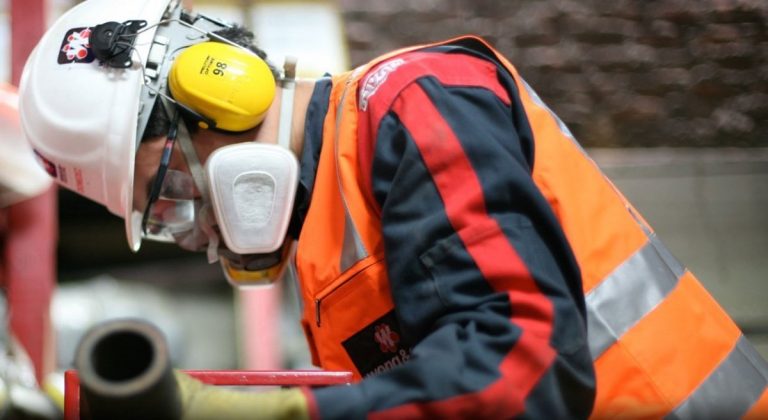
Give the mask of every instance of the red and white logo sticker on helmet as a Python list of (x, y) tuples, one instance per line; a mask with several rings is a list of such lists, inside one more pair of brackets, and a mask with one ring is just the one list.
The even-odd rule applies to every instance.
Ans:
[[(33, 150), (37, 161), (50, 176), (59, 180), (63, 184), (69, 186), (79, 193), (81, 194), (85, 194), (85, 182), (83, 172), (81, 168), (73, 167), (67, 167), (61, 164), (57, 164), (45, 157), (36, 150)], [(70, 172), (74, 174), (74, 185), (70, 184), (71, 179), (69, 175)]]
[(94, 61), (95, 57), (91, 49), (90, 41), (91, 27), (82, 27), (68, 30), (64, 37), (58, 56), (58, 64), (81, 63), (89, 63)]
[(56, 166), (53, 162), (49, 160), (40, 154), (37, 150), (33, 150), (38, 162), (40, 163), (43, 168), (51, 177), (56, 178), (58, 177), (58, 174)]

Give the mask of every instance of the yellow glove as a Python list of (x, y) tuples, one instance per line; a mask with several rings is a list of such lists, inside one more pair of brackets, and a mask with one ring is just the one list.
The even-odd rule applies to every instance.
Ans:
[(264, 392), (250, 392), (238, 391), (205, 384), (180, 371), (174, 371), (179, 387), (182, 406), (182, 419), (187, 420), (242, 419), (284, 419), (309, 420), (307, 400), (298, 388)]

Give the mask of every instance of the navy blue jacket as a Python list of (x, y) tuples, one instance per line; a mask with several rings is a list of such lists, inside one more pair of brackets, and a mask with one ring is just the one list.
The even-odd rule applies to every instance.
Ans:
[[(406, 53), (396, 71), (401, 76), (384, 82), (366, 99), (371, 107), (386, 111), (360, 113), (372, 130), (367, 138), (360, 138), (372, 152), (369, 174), (371, 191), (381, 211), (381, 221), (390, 286), (401, 331), (398, 338), (413, 348), (408, 361), (350, 386), (313, 390), (320, 418), (553, 418), (586, 418), (594, 401), (594, 372), (587, 345), (583, 295), (579, 269), (557, 219), (531, 177), (536, 144), (511, 74), (481, 52), (453, 45)], [(297, 218), (299, 223), (310, 201), (318, 157), (322, 146), (322, 129), (330, 91), (330, 79), (318, 81), (308, 112)]]

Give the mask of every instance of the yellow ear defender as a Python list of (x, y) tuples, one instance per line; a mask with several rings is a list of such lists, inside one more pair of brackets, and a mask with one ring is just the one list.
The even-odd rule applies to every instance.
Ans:
[[(203, 42), (189, 47), (177, 56), (169, 73), (169, 89), (174, 99), (214, 122), (216, 128), (228, 131), (244, 131), (254, 127), (262, 121), (275, 96), (275, 82), (272, 72), (266, 63), (256, 55), (235, 46), (218, 42)], [(201, 120), (197, 123), (203, 128), (212, 128), (208, 122)]]

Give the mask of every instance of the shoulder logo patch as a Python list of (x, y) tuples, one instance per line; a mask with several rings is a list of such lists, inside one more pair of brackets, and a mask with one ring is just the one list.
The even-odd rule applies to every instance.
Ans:
[(396, 58), (385, 62), (374, 71), (366, 76), (361, 85), (359, 97), (359, 106), (362, 111), (366, 111), (370, 99), (387, 79), (390, 74), (406, 61), (401, 58)]

